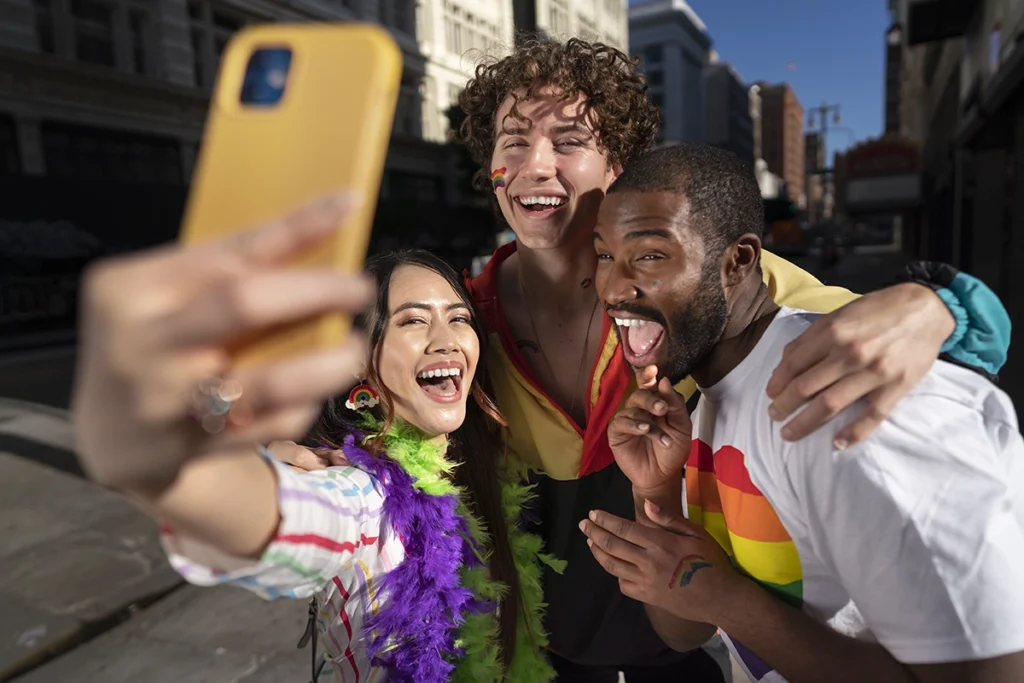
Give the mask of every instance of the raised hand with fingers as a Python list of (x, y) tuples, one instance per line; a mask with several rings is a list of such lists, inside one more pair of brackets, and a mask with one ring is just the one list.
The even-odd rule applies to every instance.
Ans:
[(691, 441), (692, 427), (684, 400), (673, 388), (668, 379), (657, 380), (657, 366), (648, 366), (638, 375), (638, 389), (628, 398), (624, 407), (610, 422), (608, 432), (609, 444), (618, 466), (632, 483), (635, 491), (651, 491), (681, 481), (682, 471), (688, 458)]
[(325, 270), (298, 270), (288, 266), (292, 259), (338, 230), (354, 201), (345, 195), (327, 198), (256, 229), (196, 246), (172, 246), (103, 262), (91, 268), (84, 278), (80, 360), (72, 399), (77, 451), (86, 473), (103, 485), (122, 490), (160, 490), (175, 480), (186, 461), (211, 453), (252, 448), (253, 444), (301, 437), (326, 399), (340, 392), (365, 362), (365, 342), (354, 333), (343, 345), (261, 365), (233, 367), (229, 350), (242, 337), (333, 311), (353, 315), (369, 304), (374, 289), (365, 277)]

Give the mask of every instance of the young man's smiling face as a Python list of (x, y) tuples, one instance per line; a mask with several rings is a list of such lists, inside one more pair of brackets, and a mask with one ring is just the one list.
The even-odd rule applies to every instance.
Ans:
[(693, 223), (699, 218), (691, 215), (688, 201), (683, 195), (668, 191), (644, 192), (628, 190), (609, 194), (601, 206), (594, 234), (594, 244), (598, 258), (596, 281), (598, 293), (616, 325), (627, 361), (637, 370), (650, 365), (657, 365), (661, 374), (675, 383), (687, 377), (706, 357), (722, 337), (727, 319), (727, 304), (721, 276), (720, 257), (705, 254), (705, 241)]
[(540, 88), (532, 99), (518, 102), (518, 118), (513, 114), (514, 96), (509, 96), (498, 110), (495, 121), (495, 145), (491, 161), (492, 177), (499, 172), (504, 184), (493, 187), (502, 213), (522, 246), (532, 249), (551, 249), (570, 244), (585, 236), (592, 230), (604, 193), (618, 175), (600, 146), (595, 117), (582, 95), (566, 100), (558, 88)]

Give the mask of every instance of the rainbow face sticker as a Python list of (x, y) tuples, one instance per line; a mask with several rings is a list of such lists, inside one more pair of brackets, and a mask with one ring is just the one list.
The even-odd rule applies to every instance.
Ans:
[(669, 582), (668, 588), (685, 587), (690, 583), (694, 574), (701, 569), (713, 567), (711, 563), (706, 561), (704, 557), (696, 554), (692, 554), (682, 558), (676, 567)]
[(354, 411), (356, 410), (375, 407), (380, 402), (372, 387), (366, 384), (361, 384), (352, 389), (345, 404), (347, 408)]
[(498, 188), (505, 187), (505, 176), (506, 168), (504, 167), (493, 170), (491, 174), (492, 186), (496, 192)]

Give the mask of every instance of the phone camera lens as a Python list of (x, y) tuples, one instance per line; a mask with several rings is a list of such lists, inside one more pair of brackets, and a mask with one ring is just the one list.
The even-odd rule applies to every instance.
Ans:
[(273, 106), (280, 102), (283, 96), (288, 80), (292, 54), (288, 48), (263, 48), (254, 51), (248, 62), (240, 94), (242, 104), (254, 106)]

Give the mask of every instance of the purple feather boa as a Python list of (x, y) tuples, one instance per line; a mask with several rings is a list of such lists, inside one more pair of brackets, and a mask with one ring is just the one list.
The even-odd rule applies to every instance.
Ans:
[(456, 629), (464, 620), (465, 612), (493, 609), (494, 605), (477, 601), (471, 590), (461, 586), (461, 568), (479, 563), (470, 542), (468, 524), (458, 512), (459, 501), (456, 495), (433, 496), (413, 487), (413, 477), (391, 458), (373, 455), (361, 446), (364, 434), (354, 433), (345, 437), (341, 448), (349, 463), (374, 475), (384, 493), (382, 533), (396, 533), (404, 546), (405, 559), (382, 579), (380, 596), (386, 596), (383, 609), (366, 621), (364, 632), (371, 664), (387, 669), (390, 681), (397, 683), (445, 683), (461, 653), (455, 644)]

